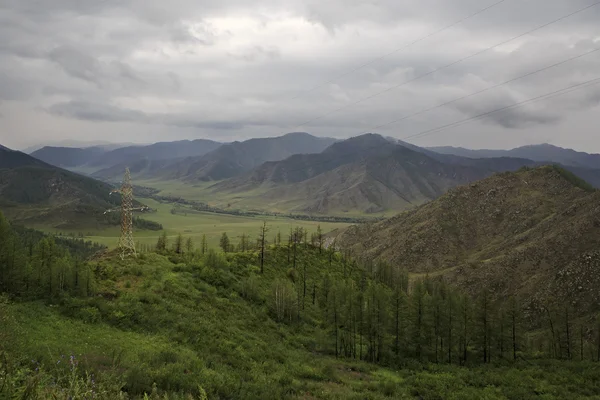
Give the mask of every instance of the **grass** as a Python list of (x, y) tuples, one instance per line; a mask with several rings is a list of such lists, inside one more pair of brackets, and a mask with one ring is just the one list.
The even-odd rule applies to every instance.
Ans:
[[(204, 392), (208, 399), (441, 399), (600, 399), (600, 364), (591, 362), (536, 361), (513, 364), (508, 362), (468, 368), (407, 361), (399, 370), (347, 359), (335, 359), (327, 349), (333, 339), (330, 332), (311, 322), (321, 318), (318, 310), (309, 304), (303, 312), (305, 324), (275, 323), (269, 312), (272, 282), (285, 277), (287, 268), (281, 266), (281, 256), (271, 258), (264, 275), (257, 275), (256, 257), (249, 254), (236, 254), (196, 263), (172, 263), (167, 257), (146, 253), (136, 260), (103, 259), (94, 263), (100, 277), (97, 296), (81, 299), (65, 298), (50, 302), (33, 301), (20, 303), (0, 301), (0, 352), (5, 351), (14, 367), (3, 369), (4, 359), (0, 360), (0, 387), (5, 388), (3, 380), (9, 382), (9, 390), (29, 382), (39, 386), (40, 398), (68, 398), (67, 393), (91, 393), (89, 398), (114, 399), (122, 388), (134, 400), (155, 390), (165, 399), (183, 399), (183, 393), (193, 393), (199, 400)], [(74, 368), (69, 362), (71, 354), (76, 361), (78, 370), (69, 375)], [(244, 288), (253, 279), (252, 296)], [(310, 273), (315, 273), (324, 267), (317, 262)], [(335, 260), (332, 269), (340, 269), (339, 261)], [(71, 377), (61, 381), (60, 376)]]
[[(309, 234), (316, 231), (319, 224), (324, 232), (348, 226), (348, 224), (341, 223), (318, 222), (295, 220), (286, 218), (274, 217), (257, 218), (195, 211), (188, 208), (181, 208), (180, 212), (176, 214), (171, 213), (174, 204), (160, 202), (150, 199), (137, 199), (158, 211), (154, 213), (140, 214), (142, 218), (162, 224), (171, 241), (180, 233), (186, 238), (191, 237), (196, 245), (200, 245), (202, 236), (206, 235), (208, 246), (218, 248), (219, 240), (223, 232), (227, 232), (233, 244), (237, 244), (239, 236), (243, 234), (250, 236), (251, 240), (257, 240), (260, 226), (266, 220), (269, 227), (268, 241), (272, 241), (277, 232), (281, 232), (282, 237), (286, 238), (291, 228), (300, 227), (308, 230)], [(111, 248), (116, 247), (120, 233), (120, 227), (113, 227), (102, 229), (60, 230), (50, 228), (42, 225), (33, 227), (43, 231), (55, 233), (74, 234), (83, 233), (86, 239), (103, 244)], [(147, 245), (155, 245), (158, 238), (163, 232), (151, 231), (134, 231), (136, 243)]]

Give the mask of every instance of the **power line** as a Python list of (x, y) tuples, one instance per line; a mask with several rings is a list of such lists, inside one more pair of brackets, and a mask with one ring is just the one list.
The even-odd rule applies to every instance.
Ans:
[(340, 75), (326, 81), (298, 94), (290, 100), (294, 100), (305, 94), (307, 94), (337, 80), (345, 77), (364, 68), (388, 57), (412, 46), (420, 42), (430, 38), (479, 15), (505, 2), (507, 0), (501, 0), (475, 12), (457, 21), (406, 44), (390, 52), (375, 58), (367, 62), (345, 72)]
[[(600, 84), (600, 77), (589, 80), (548, 93), (525, 100), (514, 104), (483, 113), (473, 117), (468, 118), (448, 124), (444, 125), (401, 138), (401, 140), (405, 140), (413, 138), (417, 138), (467, 123), (474, 120), (479, 119), (485, 116), (523, 106), (530, 103), (555, 97), (562, 95), (597, 84)], [(363, 153), (392, 145), (395, 146), (391, 141), (382, 145), (372, 146), (358, 151), (344, 154), (344, 157), (349, 157), (355, 155), (359, 155)], [(313, 162), (309, 165), (312, 167), (328, 163), (331, 160), (325, 160), (321, 162)], [(287, 174), (297, 171), (304, 170), (304, 168), (285, 170)]]
[[(439, 29), (430, 33), (411, 42), (409, 42), (395, 49), (390, 52), (374, 58), (367, 62), (331, 78), (323, 82), (318, 84), (307, 90), (301, 91), (288, 100), (293, 101), (326, 85), (332, 83), (364, 68), (412, 46), (441, 33), (451, 28), (461, 24), (507, 1), (505, 0), (500, 0), (490, 5)], [(259, 112), (254, 116), (258, 116), (264, 114), (264, 112)]]
[(504, 107), (480, 114), (476, 116), (465, 119), (424, 131), (402, 138), (404, 140), (414, 138), (419, 138), (434, 133), (450, 128), (461, 125), (474, 120), (496, 113), (519, 107), (527, 104), (561, 95), (567, 94), (576, 90), (577, 90), (600, 83), (600, 77), (598, 77), (584, 82), (561, 89), (535, 97)]
[(567, 59), (517, 77), (488, 87), (478, 91), (471, 93), (429, 108), (421, 110), (375, 127), (372, 129), (379, 129), (425, 113), (451, 104), (474, 96), (505, 85), (556, 67), (586, 56), (594, 53), (600, 51), (600, 48), (596, 48), (589, 51)]
[(493, 49), (509, 43), (515, 40), (554, 24), (580, 13), (600, 4), (600, 0), (594, 3), (571, 13), (560, 17), (556, 19), (538, 26), (532, 29), (497, 44), (484, 49), (443, 66), (435, 69), (431, 71), (408, 80), (358, 100), (306, 121), (296, 126), (295, 130), (315, 121), (319, 120), (343, 110), (366, 101), (403, 86), (455, 65), (482, 54)]

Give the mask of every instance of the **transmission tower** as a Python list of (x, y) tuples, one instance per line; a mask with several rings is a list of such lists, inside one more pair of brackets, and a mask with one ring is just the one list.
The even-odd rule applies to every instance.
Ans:
[(121, 251), (121, 258), (123, 259), (127, 256), (132, 255), (136, 257), (136, 251), (133, 236), (133, 190), (131, 182), (131, 178), (129, 168), (126, 168), (125, 174), (120, 189), (113, 190), (111, 193), (120, 193), (122, 198), (121, 213), (121, 234), (119, 242), (119, 248)]

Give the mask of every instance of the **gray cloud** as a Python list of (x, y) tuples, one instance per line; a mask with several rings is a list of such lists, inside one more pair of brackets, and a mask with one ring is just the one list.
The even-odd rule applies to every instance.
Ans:
[[(39, 140), (72, 138), (85, 131), (90, 139), (147, 141), (199, 137), (227, 140), (276, 135), (299, 129), (322, 135), (345, 137), (373, 130), (377, 126), (513, 78), (600, 46), (600, 6), (406, 85), (401, 84), (592, 3), (588, 0), (533, 0), (517, 4), (507, 1), (438, 35), (396, 52), (402, 46), (493, 4), (496, 0), (383, 0), (377, 1), (259, 0), (251, 3), (243, 0), (172, 0), (166, 3), (137, 0), (21, 0), (0, 0), (0, 119), (12, 129), (10, 137), (0, 137), (0, 143), (22, 148)], [(516, 146), (547, 135), (558, 137), (568, 128), (573, 143), (586, 143), (600, 153), (600, 137), (589, 137), (588, 123), (598, 112), (600, 92), (595, 88), (586, 88), (568, 95), (495, 114), (461, 127), (431, 135), (418, 144), (453, 144), (465, 146)], [(600, 72), (600, 51), (556, 68), (380, 129), (381, 133), (399, 138), (469, 117), (594, 77)], [(389, 55), (340, 78), (344, 73), (384, 55)], [(504, 135), (505, 142), (496, 142), (497, 135)]]

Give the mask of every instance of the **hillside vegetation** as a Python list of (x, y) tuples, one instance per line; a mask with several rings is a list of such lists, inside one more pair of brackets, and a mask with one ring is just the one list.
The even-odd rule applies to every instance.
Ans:
[[(0, 149), (0, 208), (10, 220), (29, 226), (43, 226), (54, 229), (77, 229), (104, 226), (119, 225), (119, 220), (114, 218), (114, 214), (103, 214), (107, 210), (120, 206), (120, 196), (110, 194), (113, 187), (103, 182), (52, 166), (23, 153), (6, 149)], [(136, 226), (160, 229), (158, 225), (145, 223), (137, 219)]]
[[(310, 398), (339, 399), (380, 399), (391, 398), (454, 399), (595, 398), (600, 391), (600, 365), (596, 359), (597, 343), (582, 334), (569, 338), (569, 353), (550, 352), (552, 341), (526, 332), (524, 317), (515, 301), (493, 307), (484, 295), (474, 300), (440, 282), (427, 279), (410, 282), (406, 273), (385, 263), (360, 263), (323, 247), (324, 237), (317, 233), (310, 238), (300, 228), (268, 245), (252, 244), (233, 253), (224, 243), (224, 253), (180, 241), (158, 241), (156, 250), (124, 261), (107, 252), (80, 266), (85, 275), (70, 267), (58, 268), (58, 259), (44, 251), (48, 238), (35, 243), (31, 273), (3, 271), (3, 290), (12, 296), (0, 301), (0, 351), (4, 352), (0, 366), (0, 396), (20, 396), (24, 393), (33, 398), (93, 398), (220, 399)], [(579, 322), (567, 321), (573, 332), (600, 333), (595, 325), (580, 326)], [(7, 223), (0, 223), (1, 243), (8, 243), (13, 234)], [(10, 259), (10, 246), (0, 246), (0, 255)]]
[(494, 299), (505, 299), (511, 296), (518, 297), (529, 314), (531, 324), (539, 327), (546, 324), (546, 309), (571, 307), (571, 314), (581, 317), (590, 317), (599, 310), (600, 258), (598, 244), (600, 237), (600, 193), (570, 173), (557, 167), (542, 167), (534, 169), (524, 169), (514, 173), (503, 173), (473, 184), (453, 189), (437, 200), (377, 224), (354, 226), (341, 234), (338, 239), (342, 246), (357, 256), (385, 260), (416, 274), (437, 276), (472, 293), (487, 288)]

